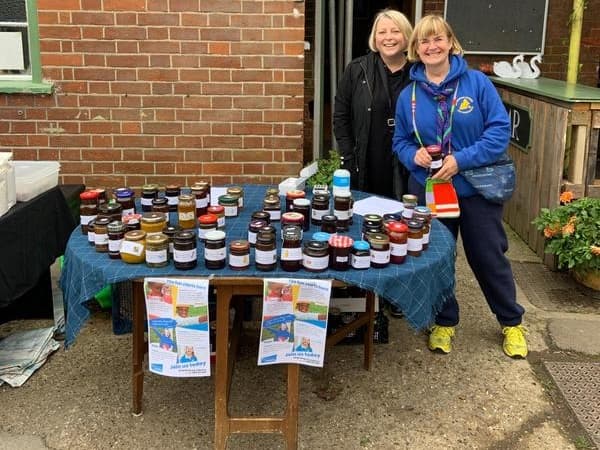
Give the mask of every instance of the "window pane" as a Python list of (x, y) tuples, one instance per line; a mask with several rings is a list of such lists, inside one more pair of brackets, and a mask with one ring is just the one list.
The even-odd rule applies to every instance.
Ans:
[(26, 9), (26, 0), (0, 0), (0, 22), (27, 22)]

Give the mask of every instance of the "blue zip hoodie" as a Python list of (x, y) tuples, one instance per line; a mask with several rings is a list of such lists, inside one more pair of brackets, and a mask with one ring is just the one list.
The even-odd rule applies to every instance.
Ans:
[[(458, 165), (458, 171), (488, 165), (496, 161), (507, 148), (510, 137), (510, 121), (506, 110), (493, 84), (482, 72), (470, 69), (462, 57), (455, 55), (450, 55), (450, 70), (441, 87), (451, 86), (459, 79), (456, 105), (453, 117), (451, 137), (452, 151)], [(407, 168), (420, 184), (424, 185), (428, 170), (414, 164), (414, 156), (420, 145), (414, 132), (412, 119), (411, 104), (413, 85), (416, 80), (416, 104), (415, 123), (424, 145), (435, 144), (437, 139), (436, 120), (437, 102), (418, 83), (422, 81), (429, 83), (425, 75), (425, 66), (421, 63), (417, 63), (410, 69), (410, 77), (413, 81), (401, 93), (396, 106), (395, 123), (395, 133), (393, 139), (393, 150), (403, 164)], [(477, 194), (474, 189), (459, 173), (452, 178), (455, 189), (459, 197), (467, 197)]]

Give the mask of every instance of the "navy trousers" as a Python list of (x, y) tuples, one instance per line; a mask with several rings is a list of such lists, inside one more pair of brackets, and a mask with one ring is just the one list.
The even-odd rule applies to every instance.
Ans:
[[(449, 229), (456, 239), (460, 231), (466, 257), (491, 310), (496, 316), (499, 323), (504, 326), (513, 326), (521, 324), (524, 308), (516, 302), (516, 288), (510, 263), (505, 254), (508, 248), (508, 241), (502, 222), (503, 206), (488, 201), (478, 194), (470, 197), (459, 199), (460, 217), (455, 219), (441, 219), (440, 221)], [(442, 326), (456, 326), (459, 321), (459, 304), (454, 296), (445, 302), (441, 310), (436, 317), (435, 323)], [(419, 197), (419, 204), (425, 204), (424, 188), (411, 177), (409, 181), (409, 191)]]

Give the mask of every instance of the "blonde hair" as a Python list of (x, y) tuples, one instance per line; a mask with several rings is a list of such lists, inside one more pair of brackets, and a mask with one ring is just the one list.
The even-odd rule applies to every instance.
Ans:
[(378, 24), (381, 19), (386, 18), (390, 19), (399, 29), (403, 35), (405, 43), (408, 43), (410, 37), (413, 31), (412, 25), (403, 13), (392, 9), (384, 9), (375, 16), (371, 31), (368, 40), (368, 44), (371, 51), (378, 52), (376, 45), (376, 29)]
[(441, 34), (447, 35), (446, 36), (451, 43), (450, 54), (463, 55), (464, 52), (449, 23), (442, 17), (438, 15), (426, 15), (416, 24), (408, 44), (408, 59), (411, 61), (420, 61), (417, 51), (420, 41), (429, 37)]

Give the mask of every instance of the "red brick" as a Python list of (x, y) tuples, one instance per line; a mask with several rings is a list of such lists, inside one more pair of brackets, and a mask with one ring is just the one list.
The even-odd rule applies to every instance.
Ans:
[(229, 97), (212, 97), (211, 100), (211, 109), (232, 109), (233, 103), (231, 98)]
[(48, 66), (83, 66), (83, 56), (78, 54), (42, 54), (41, 56), (42, 64)]
[(232, 162), (234, 161), (233, 157), (233, 153), (231, 150), (213, 149), (212, 149), (210, 154), (211, 154), (209, 161), (214, 162)]
[(229, 121), (234, 122), (242, 120), (242, 112), (238, 110), (219, 110), (211, 109), (209, 110), (205, 110), (201, 112), (201, 120), (206, 121), (222, 121), (226, 122)]
[(206, 162), (204, 165), (204, 173), (210, 175), (221, 175), (228, 174), (230, 175), (239, 174), (239, 164), (235, 163), (229, 163), (231, 164), (223, 163), (219, 162), (219, 163)]
[(153, 136), (137, 135), (139, 136), (131, 135), (118, 135), (114, 137), (114, 146), (124, 148), (151, 148), (153, 145)]
[(244, 136), (243, 139), (243, 143), (242, 148), (245, 149), (263, 149), (264, 147), (264, 137), (260, 136)]
[[(137, 13), (131, 12), (119, 12), (115, 13), (116, 20), (116, 24), (119, 25), (137, 25)], [(105, 37), (106, 35), (106, 28), (105, 30)]]
[(242, 138), (238, 136), (205, 136), (203, 139), (203, 145), (207, 148), (241, 148), (242, 142)]
[(209, 70), (205, 69), (180, 69), (179, 71), (180, 77), (180, 81), (209, 81), (210, 77), (209, 76)]
[(267, 29), (263, 30), (263, 36), (264, 40), (269, 41), (281, 42), (300, 41), (304, 41), (304, 31), (302, 28), (294, 29), (289, 29)]
[(270, 70), (254, 70), (247, 69), (239, 71), (234, 71), (232, 75), (233, 75), (233, 81), (237, 81), (244, 82), (242, 81), (262, 82), (266, 82), (273, 81), (273, 72)]
[(210, 70), (210, 81), (213, 82), (231, 82), (232, 80), (232, 71), (228, 70), (224, 70), (216, 69), (214, 70)]
[(152, 95), (172, 95), (173, 93), (173, 83), (165, 82), (155, 82), (151, 83), (151, 89)]
[[(60, 172), (65, 173), (71, 173), (88, 174), (92, 174), (92, 164), (88, 162), (61, 162)], [(110, 173), (109, 171), (104, 173)]]
[(181, 134), (182, 130), (182, 126), (180, 123), (160, 122), (142, 122), (142, 129), (144, 134)]
[(208, 43), (204, 42), (181, 42), (181, 54), (206, 54), (208, 51)]
[(120, 54), (128, 53), (131, 54), (137, 54), (138, 52), (138, 42), (134, 41), (120, 41), (118, 42), (117, 43), (117, 48), (116, 52)]
[(89, 161), (121, 161), (121, 151), (116, 149), (108, 149), (98, 149), (82, 150), (82, 160)]
[(265, 95), (295, 95), (302, 92), (303, 88), (301, 84), (284, 83), (271, 83), (265, 85)]
[(166, 122), (170, 122), (174, 121), (175, 113), (173, 109), (169, 108), (170, 109), (157, 109), (155, 113), (155, 120), (158, 121)]
[(176, 150), (156, 150), (144, 150), (144, 160), (148, 162), (163, 161), (183, 161), (183, 152)]
[(75, 79), (82, 80), (103, 80), (108, 81), (115, 80), (115, 70), (110, 68), (76, 68), (74, 74)]
[(85, 54), (84, 57), (84, 64), (82, 64), (86, 67), (106, 67), (106, 59), (104, 54)]
[(121, 122), (121, 133), (126, 134), (137, 134), (141, 133), (141, 123), (137, 122)]
[(175, 69), (139, 69), (138, 72), (140, 80), (159, 81), (178, 81), (178, 71)]
[(111, 83), (111, 93), (118, 94), (124, 94), (122, 93), (131, 94), (144, 94), (148, 95), (151, 91), (151, 84), (146, 82), (115, 82)]
[(79, 0), (37, 0), (37, 6), (38, 10), (79, 10), (80, 8), (79, 4)]
[(185, 108), (205, 108), (210, 107), (210, 98), (205, 96), (199, 95), (195, 95), (197, 96), (192, 96), (184, 98), (184, 104)]
[(119, 98), (112, 96), (102, 96), (99, 95), (95, 96), (84, 96), (80, 97), (79, 102), (81, 106), (86, 107), (84, 106), (97, 107), (113, 107), (118, 106), (119, 102)]
[(195, 68), (199, 67), (199, 60), (198, 56), (190, 55), (172, 55), (171, 57), (172, 63), (172, 67)]
[(229, 28), (204, 28), (200, 30), (200, 40), (205, 41), (224, 41), (229, 42), (236, 41), (240, 41), (241, 35), (240, 30)]
[(111, 134), (118, 133), (120, 129), (119, 124), (115, 122), (101, 121), (93, 121), (91, 122), (84, 122), (80, 123), (81, 133), (90, 134)]
[(148, 13), (144, 14), (138, 14), (138, 25), (143, 26), (151, 25), (162, 26), (174, 26), (179, 25), (179, 15), (174, 13)]
[[(176, 147), (179, 149), (195, 149), (199, 148), (203, 146), (203, 136), (176, 136)], [(187, 161), (187, 156), (186, 159)]]
[(76, 148), (90, 147), (91, 141), (89, 136), (73, 135), (74, 136), (54, 135), (50, 135), (49, 139), (49, 144), (54, 147), (78, 147)]
[(134, 39), (141, 40), (146, 38), (146, 29), (141, 27), (104, 27), (104, 35), (105, 39), (109, 40)]
[(112, 136), (94, 135), (90, 138), (92, 138), (92, 147), (97, 149), (98, 148), (109, 148), (113, 146), (113, 140)]
[(229, 55), (232, 53), (231, 48), (231, 44), (227, 42), (209, 42), (208, 45), (208, 53), (212, 54), (213, 55)]
[(208, 14), (188, 13), (182, 13), (181, 16), (181, 23), (183, 26), (187, 26), (206, 27), (208, 24)]
[(232, 126), (232, 133), (235, 135), (270, 135), (273, 130), (271, 124), (255, 123), (233, 123)]
[(92, 173), (97, 174), (110, 174), (114, 173), (114, 163), (108, 163), (94, 162), (92, 165)]
[(264, 41), (263, 30), (259, 29), (242, 29), (242, 36), (241, 41)]
[(205, 83), (202, 87), (202, 94), (207, 95), (240, 95), (241, 93), (242, 85), (238, 83)]
[(146, 0), (103, 0), (103, 9), (107, 11), (145, 11), (145, 6)]
[(116, 47), (114, 42), (106, 41), (73, 41), (73, 51), (80, 53), (114, 53)]
[(164, 53), (169, 54), (178, 53), (180, 48), (179, 43), (174, 41), (147, 41), (143, 42), (140, 42), (139, 45), (140, 52), (146, 54), (160, 53)]
[(170, 33), (170, 38), (174, 40), (181, 40), (185, 41), (186, 40), (197, 41), (199, 38), (199, 34), (198, 29), (194, 28), (181, 28), (171, 27), (169, 31)]
[(148, 67), (149, 63), (149, 57), (145, 55), (107, 55), (107, 64), (112, 67)]
[(169, 96), (158, 96), (156, 97), (143, 97), (143, 101), (142, 104), (144, 108), (154, 108), (158, 107), (175, 108), (179, 108), (183, 106), (183, 102), (181, 97)]
[(72, 22), (81, 25), (114, 25), (114, 16), (112, 13), (96, 12), (72, 12)]
[(154, 163), (138, 162), (114, 162), (114, 174), (154, 174)]
[(90, 94), (109, 94), (110, 92), (110, 84), (107, 82), (92, 82), (88, 83), (88, 90)]
[(155, 40), (168, 39), (168, 28), (156, 27), (147, 27), (147, 39), (151, 40)]
[(228, 12), (241, 12), (241, 0), (202, 0), (200, 3), (200, 11), (212, 13), (217, 12), (223, 13)]
[(85, 39), (92, 39), (99, 40), (103, 39), (103, 31), (102, 33), (103, 28), (101, 27), (86, 27), (82, 29), (82, 38)]
[(195, 123), (183, 122), (183, 134), (188, 135), (205, 135), (211, 133), (210, 125), (205, 123)]

